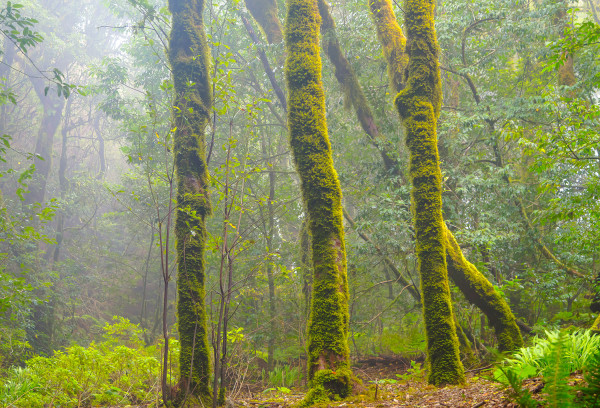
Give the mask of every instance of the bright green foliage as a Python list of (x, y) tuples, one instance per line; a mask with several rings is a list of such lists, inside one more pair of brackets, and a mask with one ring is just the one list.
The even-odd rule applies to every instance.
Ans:
[(583, 395), (581, 399), (585, 407), (597, 407), (600, 403), (600, 349), (597, 349), (588, 359), (584, 368), (584, 378), (587, 384), (587, 385), (581, 388), (582, 393)]
[(416, 251), (419, 265), (429, 363), (431, 368), (428, 380), (433, 385), (455, 384), (464, 382), (464, 371), (459, 356), (459, 345), (454, 323), (447, 272), (445, 241), (445, 227), (442, 216), (441, 175), (437, 145), (437, 119), (441, 105), (441, 83), (439, 69), (439, 48), (436, 37), (433, 16), (433, 1), (408, 0), (405, 4), (409, 59), (407, 87), (397, 95), (395, 102), (406, 131), (406, 143), (410, 151), (410, 172), (416, 241)]
[[(546, 406), (559, 408), (570, 407), (593, 407), (600, 395), (598, 387), (600, 336), (593, 335), (590, 330), (571, 333), (557, 330), (546, 332), (547, 339), (536, 338), (533, 345), (522, 349), (511, 358), (505, 360), (502, 366), (497, 369), (494, 375), (497, 380), (507, 385), (512, 389), (511, 395), (522, 407), (537, 406), (528, 391), (524, 390), (521, 385), (523, 379), (542, 375), (545, 385), (544, 390)], [(587, 385), (580, 387), (569, 387), (568, 382), (570, 374), (583, 369)], [(581, 391), (581, 398), (574, 398), (577, 391)]]
[(212, 103), (212, 95), (208, 71), (209, 53), (202, 21), (203, 0), (170, 0), (169, 6), (173, 19), (169, 43), (169, 61), (173, 72), (174, 88), (176, 95), (174, 111), (176, 128), (174, 138), (174, 149), (177, 183), (177, 209), (175, 230), (177, 243), (178, 281), (178, 300), (177, 309), (179, 336), (181, 344), (180, 367), (180, 390), (186, 394), (190, 392), (208, 401), (211, 394), (209, 383), (210, 377), (210, 365), (206, 323), (204, 282), (205, 278), (204, 252), (206, 235), (205, 218), (210, 212), (210, 203), (207, 190), (207, 174), (204, 133)]
[(547, 397), (548, 407), (553, 408), (566, 408), (572, 406), (573, 395), (570, 394), (567, 381), (570, 373), (569, 365), (563, 355), (568, 344), (568, 337), (564, 332), (560, 332), (557, 338), (552, 341), (548, 356), (548, 366), (544, 371), (544, 378), (546, 385), (544, 390)]
[[(137, 404), (156, 404), (159, 400), (160, 357), (161, 353), (160, 347), (143, 348), (139, 329), (121, 317), (115, 324), (105, 326), (104, 333), (105, 341), (97, 344), (92, 342), (87, 348), (77, 345), (70, 346), (63, 351), (58, 351), (51, 357), (35, 357), (27, 361), (26, 368), (14, 368), (8, 372), (8, 376), (0, 385), (0, 405), (21, 408), (42, 408), (51, 404), (67, 408), (74, 407)], [(178, 351), (177, 342), (173, 341), (171, 345), (172, 353), (176, 356)]]
[(287, 59), (285, 71), (289, 93), (289, 117), (290, 141), (297, 170), (301, 180), (302, 194), (308, 218), (308, 225), (312, 238), (313, 287), (308, 335), (308, 367), (312, 390), (305, 401), (315, 402), (330, 395), (345, 398), (349, 393), (351, 378), (347, 340), (348, 330), (348, 290), (344, 233), (342, 222), (341, 189), (333, 164), (325, 117), (325, 102), (321, 76), (321, 66), (319, 40), (320, 19), (316, 0), (293, 0), (288, 3), (286, 34)]
[(567, 365), (566, 369), (569, 373), (583, 369), (588, 359), (600, 346), (600, 337), (593, 334), (590, 330), (580, 331), (568, 334), (561, 334), (562, 332), (558, 330), (545, 332), (546, 338), (536, 337), (531, 346), (521, 349), (510, 358), (505, 360), (504, 364), (519, 371), (526, 370), (528, 366), (535, 369), (530, 376), (541, 374), (546, 375), (552, 363), (551, 356), (553, 352), (554, 345), (560, 341), (561, 345), (561, 358)]

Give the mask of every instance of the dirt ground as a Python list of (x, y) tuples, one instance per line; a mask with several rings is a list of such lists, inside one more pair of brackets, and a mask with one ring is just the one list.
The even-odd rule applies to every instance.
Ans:
[[(451, 386), (440, 388), (430, 386), (421, 378), (412, 377), (407, 379), (400, 378), (395, 374), (405, 374), (410, 367), (410, 359), (390, 356), (370, 358), (357, 362), (353, 368), (354, 372), (370, 389), (363, 394), (352, 397), (345, 401), (331, 403), (322, 405), (322, 407), (358, 407), (373, 408), (377, 407), (412, 408), (429, 407), (484, 408), (501, 407), (512, 408), (518, 406), (509, 400), (505, 391), (500, 388), (498, 384), (485, 379), (491, 374), (484, 369), (474, 369), (467, 372), (467, 384), (462, 386)], [(274, 391), (253, 393), (228, 402), (228, 407), (279, 408), (290, 407), (302, 399), (304, 394), (296, 389), (288, 393)], [(525, 386), (535, 394), (539, 394), (543, 386), (539, 379), (528, 380)], [(373, 399), (375, 388), (377, 389), (377, 398)]]

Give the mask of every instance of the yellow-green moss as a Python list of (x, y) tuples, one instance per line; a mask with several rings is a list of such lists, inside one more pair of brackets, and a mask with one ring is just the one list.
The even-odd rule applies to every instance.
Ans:
[(283, 38), (283, 30), (278, 15), (278, 10), (276, 0), (245, 0), (246, 7), (250, 13), (257, 22), (266, 36), (269, 44), (280, 43)]
[(327, 369), (318, 371), (311, 381), (310, 388), (305, 396), (296, 407), (300, 408), (309, 407), (316, 404), (331, 401), (337, 401), (347, 397), (352, 391), (353, 383), (357, 380), (352, 373), (350, 369), (346, 368), (342, 368), (335, 371)]
[[(308, 218), (308, 226), (312, 239), (313, 286), (308, 334), (308, 371), (311, 382), (322, 369), (340, 373), (349, 368), (349, 351), (347, 343), (349, 314), (348, 309), (348, 287), (346, 273), (346, 260), (341, 200), (341, 189), (333, 164), (325, 116), (325, 101), (321, 77), (321, 65), (319, 41), (319, 28), (320, 20), (316, 0), (289, 0), (285, 38), (287, 56), (285, 72), (289, 95), (288, 125), (290, 130), (290, 142), (295, 163), (301, 182), (302, 195)], [(338, 381), (343, 382), (343, 376)]]
[(515, 318), (506, 302), (497, 292), (488, 280), (478, 271), (476, 267), (465, 259), (452, 233), (446, 228), (448, 273), (453, 281), (465, 296), (467, 300), (481, 309), (488, 319), (495, 331), (498, 342), (499, 351), (513, 351), (523, 346), (523, 340)]
[(391, 82), (392, 90), (396, 93), (403, 89), (405, 77), (405, 70), (408, 64), (408, 56), (405, 51), (406, 47), (406, 39), (396, 19), (390, 0), (369, 0), (370, 9), (376, 26), (378, 39), (382, 45), (384, 54), (387, 62), (388, 76)]
[(600, 334), (600, 314), (595, 320), (593, 324), (592, 325), (591, 329), (594, 333), (599, 334)]
[(210, 203), (208, 198), (204, 132), (208, 120), (212, 102), (212, 97), (208, 71), (209, 53), (202, 21), (203, 0), (169, 0), (169, 8), (173, 16), (168, 55), (172, 70), (176, 96), (174, 112), (176, 131), (174, 137), (174, 149), (177, 189), (177, 206), (175, 226), (178, 270), (177, 283), (177, 310), (179, 337), (181, 347), (180, 362), (179, 400), (190, 395), (208, 403), (211, 397), (210, 381), (210, 363), (207, 337), (204, 288), (205, 274), (204, 252), (206, 235), (205, 218), (210, 212)]
[(428, 356), (430, 369), (428, 381), (435, 385), (464, 383), (464, 370), (459, 358), (459, 344), (454, 323), (447, 272), (444, 225), (442, 217), (441, 175), (437, 145), (437, 118), (441, 105), (441, 84), (439, 68), (439, 48), (436, 37), (433, 16), (433, 2), (429, 0), (406, 0), (405, 5), (409, 61), (407, 87), (397, 95), (395, 102), (406, 131), (406, 142), (410, 152), (410, 176), (411, 180), (417, 255), (420, 273)]

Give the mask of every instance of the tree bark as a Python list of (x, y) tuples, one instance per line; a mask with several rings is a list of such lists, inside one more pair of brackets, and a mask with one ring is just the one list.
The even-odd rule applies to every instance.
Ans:
[(276, 0), (245, 0), (246, 7), (255, 20), (257, 21), (267, 38), (268, 43), (271, 44), (280, 43), (283, 39), (283, 30), (278, 15), (278, 10)]
[(169, 0), (169, 9), (172, 14), (172, 29), (170, 34), (168, 56), (173, 74), (175, 97), (174, 117), (175, 121), (174, 149), (177, 192), (177, 207), (175, 227), (178, 271), (177, 290), (178, 297), (177, 306), (180, 347), (180, 379), (178, 385), (178, 402), (182, 403), (191, 396), (200, 400), (205, 406), (211, 402), (210, 376), (210, 362), (207, 336), (205, 302), (205, 265), (204, 254), (206, 235), (205, 219), (211, 211), (207, 188), (208, 172), (206, 166), (205, 140), (204, 133), (212, 105), (212, 95), (208, 70), (210, 54), (203, 25), (202, 14), (204, 6), (204, 0)]
[(406, 143), (410, 153), (410, 175), (415, 224), (416, 250), (420, 273), (428, 356), (430, 367), (428, 382), (434, 385), (457, 384), (465, 382), (464, 371), (459, 355), (459, 343), (454, 322), (447, 272), (445, 240), (445, 227), (442, 216), (441, 175), (437, 145), (437, 120), (441, 106), (441, 82), (439, 66), (439, 48), (434, 27), (433, 0), (406, 0), (405, 5), (409, 60), (408, 69), (408, 78), (405, 89), (398, 93), (395, 103), (406, 131)]
[(285, 73), (289, 94), (289, 105), (288, 120), (292, 153), (301, 182), (302, 195), (308, 218), (308, 225), (312, 238), (312, 258), (314, 270), (310, 321), (308, 329), (308, 371), (311, 382), (311, 389), (301, 404), (307, 406), (316, 402), (349, 395), (352, 385), (352, 376), (349, 364), (349, 352), (347, 341), (349, 319), (347, 271), (341, 199), (341, 188), (334, 169), (325, 116), (325, 100), (321, 77), (321, 65), (319, 41), (320, 18), (316, 0), (289, 0), (288, 7), (285, 41), (287, 56)]

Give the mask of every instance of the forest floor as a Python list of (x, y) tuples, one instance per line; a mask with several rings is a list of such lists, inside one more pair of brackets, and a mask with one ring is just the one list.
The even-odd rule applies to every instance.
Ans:
[[(378, 407), (417, 408), (423, 407), (484, 408), (500, 407), (511, 408), (519, 406), (509, 399), (507, 391), (498, 384), (487, 379), (491, 374), (489, 370), (478, 369), (467, 372), (467, 385), (438, 388), (428, 385), (424, 379), (410, 373), (407, 379), (400, 379), (396, 374), (405, 374), (411, 367), (409, 359), (386, 357), (379, 357), (360, 361), (352, 368), (354, 372), (370, 390), (365, 390), (365, 395), (357, 395), (344, 401), (330, 403), (321, 405), (323, 407), (356, 407), (374, 408)], [(288, 393), (284, 393), (275, 390), (266, 392), (258, 390), (229, 403), (229, 407), (276, 408), (291, 407), (303, 398), (304, 394), (294, 390)], [(525, 382), (524, 387), (530, 390), (534, 396), (539, 395), (543, 385), (540, 379), (532, 379)], [(375, 399), (375, 388), (377, 388), (377, 395)]]

